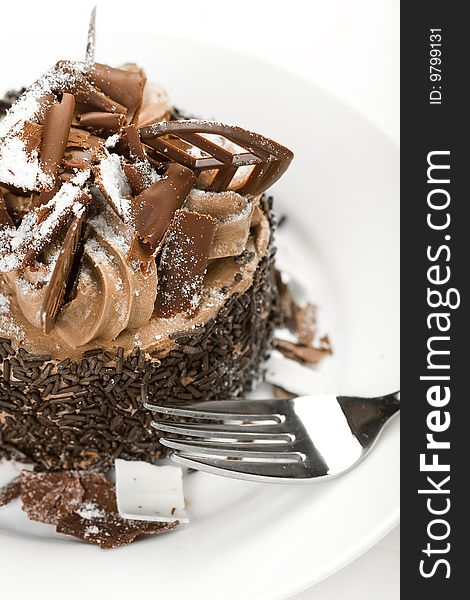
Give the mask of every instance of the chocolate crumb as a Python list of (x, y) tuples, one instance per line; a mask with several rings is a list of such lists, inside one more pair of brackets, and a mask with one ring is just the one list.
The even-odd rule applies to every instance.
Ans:
[(0, 488), (0, 507), (5, 506), (11, 502), (15, 499), (20, 496), (21, 490), (21, 480), (20, 475), (8, 483)]
[(155, 534), (162, 533), (176, 527), (179, 523), (161, 523), (129, 520), (121, 517), (118, 512), (115, 491), (115, 487), (107, 481), (103, 474), (89, 472), (81, 474), (81, 480), (84, 490), (83, 502), (74, 510), (61, 516), (57, 524), (57, 532), (71, 535), (90, 543), (98, 545), (103, 549), (109, 549), (121, 547), (130, 544), (136, 537), (146, 534)]
[(295, 343), (280, 339), (276, 339), (274, 343), (276, 349), (280, 351), (285, 357), (306, 365), (316, 365), (328, 354), (332, 354), (331, 346), (329, 344), (319, 348)]

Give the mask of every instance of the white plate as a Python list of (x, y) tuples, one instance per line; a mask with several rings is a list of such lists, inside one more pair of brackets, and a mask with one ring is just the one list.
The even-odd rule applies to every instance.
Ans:
[[(336, 355), (322, 367), (335, 381), (339, 392), (377, 395), (398, 388), (398, 148), (342, 102), (287, 72), (226, 50), (173, 39), (129, 36), (119, 39), (104, 35), (99, 37), (98, 60), (115, 64), (132, 58), (146, 67), (150, 76), (165, 84), (176, 104), (198, 114), (245, 126), (277, 139), (295, 151), (294, 164), (274, 189), (277, 212), (288, 215), (279, 258), (301, 271), (312, 299), (320, 304), (322, 321), (333, 341)], [(127, 598), (138, 592), (162, 598), (273, 600), (286, 598), (335, 572), (369, 548), (397, 524), (399, 516), (399, 421), (393, 422), (369, 457), (348, 475), (328, 483), (298, 487), (268, 486), (229, 480), (199, 473), (187, 477), (185, 486), (191, 524), (167, 535), (142, 541), (120, 550), (107, 552), (56, 535), (51, 527), (27, 521), (17, 503), (0, 510), (1, 587), (15, 589), (16, 596), (86, 598), (100, 597)], [(12, 56), (13, 63), (3, 64), (1, 88), (30, 80), (58, 58), (76, 56), (83, 46), (83, 38), (59, 35), (45, 43), (28, 37), (28, 48), (37, 47), (37, 57), (30, 52)], [(0, 475), (6, 476), (6, 466), (0, 468)], [(3, 33), (3, 47), (9, 47)]]

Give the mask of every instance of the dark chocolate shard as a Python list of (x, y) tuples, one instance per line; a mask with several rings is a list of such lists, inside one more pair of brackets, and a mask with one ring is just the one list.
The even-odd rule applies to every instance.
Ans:
[(0, 488), (0, 507), (5, 506), (20, 496), (21, 490), (21, 478), (22, 477), (18, 476), (5, 485)]
[(211, 248), (217, 226), (216, 220), (209, 216), (178, 209), (172, 222), (169, 234), (162, 251), (158, 267), (159, 279), (159, 285), (156, 304), (157, 316), (168, 317), (182, 311), (195, 310), (199, 303), (199, 293), (207, 266)]
[(78, 473), (73, 471), (51, 472), (38, 472), (22, 471), (21, 476), (21, 498), (23, 505), (23, 509), (31, 520), (49, 524), (56, 524), (60, 517), (76, 509), (81, 505), (84, 494), (84, 490), (80, 482)]
[(173, 163), (168, 168), (164, 176), (153, 184), (132, 200), (131, 210), (135, 227), (136, 237), (139, 241), (148, 246), (149, 256), (154, 255), (160, 247), (172, 219), (177, 209), (181, 208), (196, 179), (193, 172), (181, 165)]
[(141, 69), (135, 71), (115, 68), (99, 63), (94, 63), (87, 74), (87, 76), (90, 82), (108, 96), (127, 108), (127, 112), (128, 122), (130, 122), (142, 103), (143, 91), (146, 79), (143, 70)]
[(78, 126), (96, 131), (117, 131), (125, 124), (125, 116), (119, 113), (99, 112), (93, 111), (77, 115)]
[(7, 227), (14, 227), (14, 223), (7, 209), (5, 201), (1, 191), (0, 192), (0, 230)]
[(308, 345), (294, 343), (286, 340), (278, 339), (274, 341), (275, 348), (282, 353), (285, 357), (296, 361), (305, 365), (317, 365), (327, 354), (332, 354), (332, 350), (328, 338), (321, 338), (319, 347), (307, 346)]
[[(205, 170), (216, 170), (217, 174), (207, 188), (213, 191), (221, 191), (228, 188), (238, 168), (242, 166), (255, 166), (235, 190), (241, 193), (256, 195), (263, 193), (281, 177), (288, 167), (294, 154), (288, 149), (274, 141), (259, 134), (234, 126), (230, 126), (217, 122), (193, 120), (161, 122), (141, 128), (140, 133), (142, 141), (156, 152), (155, 158), (163, 162), (175, 161), (193, 170), (198, 174)], [(224, 138), (242, 148), (245, 152), (232, 152), (212, 138), (208, 139), (201, 134), (210, 134)], [(181, 142), (189, 143), (201, 151), (199, 156), (195, 156)]]
[(86, 210), (84, 207), (81, 214), (73, 218), (68, 227), (61, 250), (54, 268), (49, 282), (48, 282), (40, 315), (42, 328), (45, 334), (49, 334), (53, 328), (59, 311), (62, 305), (65, 293), (72, 269), (74, 258), (80, 242), (86, 217)]
[(85, 472), (80, 475), (81, 483), (84, 489), (84, 496), (81, 505), (67, 514), (62, 515), (57, 524), (57, 531), (83, 540), (89, 543), (98, 545), (104, 549), (111, 549), (127, 545), (140, 535), (162, 533), (176, 527), (179, 523), (162, 523), (128, 520), (121, 517), (118, 512), (114, 486), (107, 482), (106, 478), (99, 473)]
[(61, 102), (52, 104), (47, 111), (43, 128), (42, 139), (40, 151), (40, 158), (41, 168), (43, 172), (50, 181), (48, 185), (43, 187), (49, 191), (55, 184), (55, 180), (58, 169), (63, 159), (68, 139), (73, 117), (75, 105), (75, 99), (72, 94), (64, 93)]

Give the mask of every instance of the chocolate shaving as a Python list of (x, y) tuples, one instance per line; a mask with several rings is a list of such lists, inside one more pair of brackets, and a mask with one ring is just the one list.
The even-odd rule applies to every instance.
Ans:
[(82, 127), (91, 129), (95, 131), (117, 131), (125, 124), (125, 116), (119, 113), (97, 112), (88, 112), (77, 116), (78, 124)]
[(0, 507), (5, 506), (20, 496), (21, 490), (21, 480), (20, 475), (8, 483), (0, 488)]
[(140, 107), (142, 100), (144, 87), (146, 79), (143, 70), (133, 71), (121, 69), (113, 68), (103, 64), (96, 63), (92, 65), (87, 75), (91, 83), (122, 105), (126, 107), (127, 111), (126, 110), (129, 123)]
[(156, 311), (158, 316), (168, 317), (184, 310), (196, 309), (198, 302), (198, 292), (201, 286), (208, 262), (211, 247), (216, 229), (216, 221), (210, 216), (182, 210), (178, 210), (173, 220), (167, 240), (163, 248), (158, 267), (159, 277), (159, 285), (156, 304)]
[[(205, 170), (216, 170), (217, 174), (209, 185), (207, 189), (214, 191), (226, 190), (239, 167), (253, 165), (253, 170), (236, 190), (240, 193), (255, 195), (261, 194), (278, 180), (287, 169), (293, 157), (293, 153), (283, 146), (259, 134), (248, 131), (242, 128), (209, 121), (186, 120), (178, 121), (161, 122), (139, 129), (142, 141), (156, 151), (156, 158), (162, 162), (175, 161), (193, 170), (198, 174)], [(233, 153), (217, 143), (199, 134), (216, 134), (243, 148), (245, 152)], [(181, 146), (181, 142), (187, 142), (203, 151), (202, 157), (195, 157)]]
[(61, 517), (80, 506), (84, 495), (84, 490), (80, 482), (78, 473), (73, 471), (55, 472), (38, 472), (22, 471), (21, 476), (21, 498), (23, 505), (23, 509), (31, 520), (49, 524), (56, 524)]
[(127, 545), (140, 535), (162, 533), (176, 527), (178, 523), (163, 523), (127, 520), (121, 517), (118, 512), (114, 486), (107, 482), (106, 478), (99, 473), (88, 472), (81, 474), (80, 478), (84, 491), (83, 501), (74, 511), (60, 516), (57, 525), (57, 532), (76, 537), (90, 543), (99, 545), (102, 549), (111, 549)]
[(45, 295), (41, 311), (41, 325), (45, 334), (49, 334), (54, 326), (60, 308), (61, 308), (67, 286), (72, 270), (75, 255), (79, 245), (86, 217), (86, 209), (84, 209), (80, 215), (73, 218), (69, 226), (58, 258), (47, 286)]
[[(196, 179), (192, 171), (178, 164), (170, 164), (164, 176), (146, 189), (138, 196), (132, 200), (131, 210), (135, 227), (136, 237), (140, 242), (148, 246), (148, 257), (153, 256), (159, 248), (171, 222), (176, 210), (180, 208), (190, 191)], [(131, 253), (135, 258), (135, 244)]]
[(305, 365), (316, 365), (328, 354), (332, 354), (331, 346), (327, 343), (322, 347), (314, 347), (301, 344), (297, 344), (286, 340), (276, 339), (274, 343), (275, 348), (282, 353), (285, 357), (296, 361)]
[[(74, 95), (77, 105), (82, 105), (86, 112), (90, 110), (127, 114), (127, 107), (121, 104), (93, 85), (87, 78), (89, 74), (84, 75), (82, 71), (73, 62), (64, 60), (57, 63), (52, 70), (62, 74), (59, 79), (60, 83), (52, 87), (52, 91), (58, 93), (62, 93), (66, 92)], [(68, 74), (68, 78), (63, 76)]]

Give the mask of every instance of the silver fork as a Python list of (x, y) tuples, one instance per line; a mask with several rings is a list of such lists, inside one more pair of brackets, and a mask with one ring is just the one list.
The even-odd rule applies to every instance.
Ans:
[(233, 478), (274, 483), (308, 483), (338, 476), (356, 466), (371, 449), (385, 426), (400, 409), (400, 393), (395, 393), (375, 398), (337, 397), (331, 394), (322, 394), (291, 399), (210, 401), (181, 406), (173, 406), (145, 403), (145, 407), (156, 413), (152, 426), (160, 433), (160, 443), (172, 449), (174, 462), (196, 469)]

